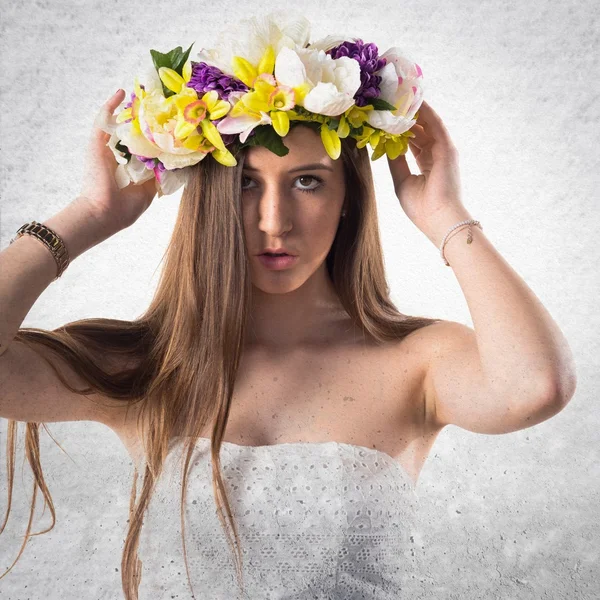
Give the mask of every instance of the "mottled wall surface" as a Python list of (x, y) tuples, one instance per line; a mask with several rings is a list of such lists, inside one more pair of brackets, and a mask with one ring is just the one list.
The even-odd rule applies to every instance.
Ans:
[[(599, 7), (592, 0), (557, 2), (306, 2), (306, 14), (314, 23), (311, 40), (333, 33), (346, 33), (376, 43), (382, 51), (397, 45), (423, 68), (427, 100), (442, 117), (460, 153), (464, 205), (482, 224), (486, 235), (544, 303), (569, 340), (577, 361), (578, 389), (568, 407), (546, 423), (504, 436), (477, 435), (453, 426), (442, 430), (416, 486), (421, 500), (422, 598), (583, 600), (600, 597), (599, 457), (598, 340), (599, 128)], [(134, 75), (150, 60), (149, 48), (165, 52), (178, 45), (216, 47), (215, 24), (277, 3), (113, 2), (1, 2), (1, 248), (24, 221), (49, 219), (78, 194), (84, 151), (97, 109), (119, 87), (132, 92)], [(126, 526), (131, 463), (116, 434), (96, 422), (52, 423), (49, 430), (69, 455), (64, 454), (45, 433), (41, 439), (43, 463), (58, 514), (53, 531), (33, 539), (15, 569), (0, 581), (0, 595), (4, 600), (121, 598), (120, 561)], [(135, 318), (147, 305), (157, 280), (156, 269), (173, 228), (180, 192), (159, 199), (134, 225), (76, 259), (61, 279), (49, 286), (25, 319), (24, 325), (51, 328), (82, 317)], [(442, 264), (436, 247), (405, 217), (394, 194), (385, 158), (373, 163), (387, 271), (395, 302), (402, 311), (457, 320), (472, 326), (469, 311), (453, 271)], [(11, 518), (0, 540), (0, 568), (3, 572), (14, 560), (27, 523), (31, 476), (20, 445)], [(0, 422), (0, 510), (6, 509), (5, 421)], [(38, 495), (34, 532), (49, 526), (51, 520)]]

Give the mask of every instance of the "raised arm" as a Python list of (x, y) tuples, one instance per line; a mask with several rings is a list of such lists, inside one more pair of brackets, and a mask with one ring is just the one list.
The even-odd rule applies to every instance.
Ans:
[[(389, 162), (396, 193), (405, 212), (417, 227), (439, 248), (443, 244), (444, 256), (457, 278), (468, 305), (475, 329), (451, 321), (424, 328), (422, 341), (428, 345), (429, 364), (425, 380), (429, 411), (439, 428), (451, 423), (479, 433), (503, 433), (532, 426), (560, 411), (574, 394), (576, 383), (575, 364), (567, 341), (547, 310), (523, 280), (498, 252), (479, 227), (472, 225), (470, 230), (460, 224), (472, 220), (472, 216), (462, 204), (457, 152), (441, 119), (427, 103), (423, 101), (410, 145), (420, 170), (420, 175), (412, 174), (403, 155)], [(458, 228), (446, 238), (452, 227), (458, 224)]]
[[(0, 417), (21, 421), (44, 422), (79, 420), (98, 420), (104, 422), (110, 417), (114, 419), (115, 411), (107, 411), (88, 397), (69, 391), (43, 357), (50, 357), (51, 350), (36, 344), (35, 349), (13, 340), (32, 306), (57, 275), (57, 265), (51, 251), (43, 241), (26, 234), (19, 237), (0, 252)], [(71, 262), (87, 250), (134, 223), (150, 205), (156, 193), (155, 179), (151, 178), (138, 185), (130, 184), (120, 189), (115, 178), (116, 165), (112, 151), (107, 146), (110, 136), (95, 124), (88, 147), (82, 192), (61, 211), (42, 223), (61, 237)], [(70, 385), (79, 389), (87, 386), (65, 360), (53, 354), (51, 358)], [(113, 113), (124, 95), (121, 90), (103, 104), (100, 110), (106, 116)], [(111, 404), (107, 398), (102, 403)]]
[[(0, 253), (0, 417), (19, 421), (48, 422), (79, 420), (104, 420), (104, 412), (101, 407), (84, 396), (69, 391), (60, 381), (57, 375), (42, 357), (51, 355), (47, 348), (40, 346), (35, 350), (22, 343), (13, 340), (24, 319), (36, 301), (57, 276), (57, 265), (49, 249), (39, 240), (29, 235), (22, 235)], [(43, 222), (62, 238), (68, 250), (71, 261), (110, 235), (98, 221), (86, 200), (78, 197), (58, 213)], [(73, 387), (81, 387), (85, 384), (62, 359), (52, 354), (52, 360), (60, 366), (60, 371)]]

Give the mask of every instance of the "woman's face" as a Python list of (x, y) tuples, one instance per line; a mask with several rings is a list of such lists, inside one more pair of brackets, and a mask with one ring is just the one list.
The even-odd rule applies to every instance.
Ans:
[[(303, 285), (319, 268), (326, 269), (324, 262), (332, 244), (338, 227), (345, 194), (344, 172), (341, 158), (334, 160), (329, 157), (318, 133), (304, 126), (296, 126), (283, 139), (290, 152), (285, 157), (279, 157), (266, 148), (258, 146), (248, 148), (242, 175), (242, 210), (253, 284), (267, 293), (287, 293)], [(296, 256), (289, 266), (277, 269), (271, 268), (261, 260), (260, 255), (268, 248), (282, 248), (288, 253)]]

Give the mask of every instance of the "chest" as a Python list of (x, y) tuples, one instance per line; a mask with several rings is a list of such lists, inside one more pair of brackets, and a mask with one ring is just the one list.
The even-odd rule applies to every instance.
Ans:
[[(427, 362), (423, 352), (413, 338), (381, 345), (347, 344), (320, 349), (304, 348), (276, 352), (263, 349), (246, 350), (242, 355), (234, 387), (224, 441), (245, 446), (263, 446), (299, 442), (325, 442), (332, 441), (379, 450), (398, 460), (404, 469), (416, 480), (435, 438), (426, 418), (423, 382)], [(141, 452), (141, 442), (136, 433), (135, 416), (128, 418), (130, 425), (117, 432), (132, 458), (137, 462)], [(208, 425), (201, 435), (209, 439), (212, 425)]]
[(337, 441), (381, 450), (396, 457), (423, 435), (424, 400), (422, 392), (423, 358), (407, 344), (397, 343), (379, 346), (349, 345), (341, 347), (329, 347), (325, 350), (297, 349), (287, 352), (250, 351), (243, 354), (235, 383), (225, 437), (225, 441), (253, 446), (305, 441), (310, 442)]

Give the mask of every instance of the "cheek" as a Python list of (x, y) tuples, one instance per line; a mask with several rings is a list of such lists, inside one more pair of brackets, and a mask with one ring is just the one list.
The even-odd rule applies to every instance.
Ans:
[(301, 235), (304, 245), (309, 251), (311, 255), (327, 255), (335, 237), (338, 227), (338, 220), (333, 218), (333, 214), (329, 212), (320, 215), (306, 224), (306, 228)]

